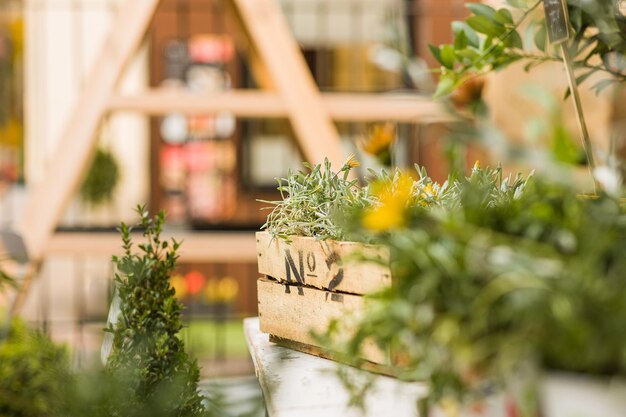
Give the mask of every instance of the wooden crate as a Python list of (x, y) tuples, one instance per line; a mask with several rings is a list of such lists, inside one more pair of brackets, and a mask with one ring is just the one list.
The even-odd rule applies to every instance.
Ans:
[[(343, 339), (335, 342), (347, 341), (352, 334), (356, 323), (366, 310), (363, 295), (381, 290), (391, 285), (391, 274), (388, 266), (389, 254), (386, 248), (353, 242), (323, 241), (308, 237), (292, 237), (290, 244), (281, 239), (273, 239), (268, 232), (257, 232), (256, 239), (259, 273), (264, 276), (258, 280), (258, 305), (261, 331), (270, 334), (270, 340), (285, 347), (333, 360), (341, 359), (339, 355), (319, 346), (319, 342), (312, 336), (312, 332), (323, 334), (333, 319), (342, 317), (342, 329), (337, 332)], [(363, 346), (362, 367), (379, 373), (393, 374), (389, 355), (370, 342)]]
[(272, 278), (279, 282), (292, 284), (336, 292), (361, 295), (378, 291), (391, 285), (391, 276), (388, 266), (389, 254), (386, 248), (352, 242), (324, 241), (309, 237), (293, 237), (290, 245), (281, 239), (272, 239), (268, 232), (257, 232), (256, 239), (259, 273)]
[[(343, 326), (338, 333), (346, 340), (352, 335), (353, 323), (364, 313), (364, 299), (361, 295), (344, 294), (297, 285), (282, 283), (261, 277), (258, 281), (258, 306), (261, 331), (270, 334), (274, 342), (293, 349), (323, 357), (335, 359), (336, 355), (320, 347), (318, 341), (313, 337), (312, 332), (322, 333), (327, 329), (330, 322), (335, 318), (344, 317)], [(385, 366), (390, 365), (389, 356), (372, 343), (364, 345), (362, 358), (374, 364)], [(389, 373), (382, 370), (378, 370), (382, 373)]]

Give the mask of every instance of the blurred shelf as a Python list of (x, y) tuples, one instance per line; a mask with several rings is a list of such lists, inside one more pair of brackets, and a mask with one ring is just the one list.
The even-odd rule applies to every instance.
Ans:
[[(201, 95), (178, 90), (166, 89), (155, 89), (141, 94), (126, 96), (118, 95), (111, 98), (108, 106), (110, 111), (130, 111), (153, 115), (162, 115), (173, 113), (198, 114), (224, 111), (230, 112), (239, 117), (260, 118), (270, 117), (275, 118), (288, 116), (287, 106), (277, 93), (254, 90), (236, 90), (210, 95)], [(404, 93), (400, 94), (383, 93), (379, 94), (337, 93), (322, 93), (322, 101), (331, 117), (334, 121), (388, 121), (425, 123), (448, 122), (454, 120), (441, 104), (421, 95)]]
[[(162, 235), (162, 240), (174, 238), (183, 242), (179, 252), (181, 262), (215, 262), (219, 263), (240, 262), (256, 262), (256, 244), (254, 232), (195, 232), (183, 231), (174, 233), (166, 231)], [(47, 256), (64, 256), (109, 257), (113, 255), (122, 253), (120, 233), (108, 232), (60, 232), (53, 235), (45, 251)], [(133, 237), (136, 242), (142, 241), (141, 233), (134, 233)]]

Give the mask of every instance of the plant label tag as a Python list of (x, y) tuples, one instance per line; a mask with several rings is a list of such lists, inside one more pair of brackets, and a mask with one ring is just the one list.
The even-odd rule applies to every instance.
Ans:
[(551, 44), (556, 44), (564, 42), (570, 38), (569, 26), (569, 18), (565, 0), (543, 0), (548, 34), (549, 40)]

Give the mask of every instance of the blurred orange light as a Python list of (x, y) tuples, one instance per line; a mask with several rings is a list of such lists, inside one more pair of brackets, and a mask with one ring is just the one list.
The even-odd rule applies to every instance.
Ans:
[(188, 294), (194, 295), (198, 294), (202, 289), (206, 280), (203, 274), (197, 271), (191, 271), (185, 275), (185, 281)]

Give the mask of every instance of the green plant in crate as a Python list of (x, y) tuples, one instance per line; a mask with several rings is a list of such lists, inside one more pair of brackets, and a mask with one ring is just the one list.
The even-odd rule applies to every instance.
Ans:
[[(366, 241), (371, 240), (372, 236), (361, 232), (365, 229), (383, 231), (408, 225), (405, 215), (412, 208), (441, 209), (452, 209), (461, 204), (459, 189), (461, 183), (452, 176), (442, 184), (433, 181), (423, 167), (415, 166), (415, 173), (398, 170), (390, 171), (382, 170), (378, 172), (370, 171), (366, 186), (362, 186), (357, 181), (348, 179), (349, 171), (359, 163), (351, 156), (338, 172), (333, 172), (328, 161), (314, 166), (304, 163), (309, 172), (290, 173), (287, 178), (279, 179), (279, 189), (283, 198), (279, 201), (262, 201), (273, 206), (263, 227), (274, 236), (288, 241), (291, 236), (308, 236), (323, 239)], [(524, 182), (522, 177), (504, 177), (501, 168), (481, 170), (478, 161), (470, 173), (469, 181), (481, 184), (489, 190), (486, 203), (494, 204), (512, 192), (519, 192)], [(362, 222), (356, 223), (344, 220), (346, 216), (354, 218), (357, 214), (362, 216)]]
[(274, 238), (278, 237), (288, 241), (290, 236), (296, 235), (339, 240), (343, 239), (343, 232), (333, 219), (334, 214), (352, 206), (362, 206), (368, 204), (369, 198), (367, 194), (367, 189), (360, 187), (357, 179), (349, 179), (350, 171), (360, 164), (352, 155), (346, 161), (337, 172), (332, 170), (330, 162), (326, 159), (323, 164), (314, 165), (304, 162), (306, 171), (290, 172), (287, 178), (278, 179), (278, 189), (281, 193), (282, 201), (261, 201), (273, 206), (265, 224), (261, 228), (268, 230)]
[[(441, 65), (441, 77), (436, 96), (447, 95), (465, 82), (481, 74), (501, 69), (515, 62), (526, 62), (526, 70), (546, 62), (562, 60), (556, 48), (548, 45), (546, 21), (540, 10), (543, 0), (507, 0), (499, 10), (481, 3), (467, 3), (472, 15), (465, 20), (453, 23), (454, 41), (450, 44), (431, 46), (431, 51)], [(568, 0), (567, 4), (570, 20), (572, 39), (566, 45), (574, 59), (574, 67), (579, 69), (578, 82), (583, 82), (596, 73), (602, 73), (607, 76), (595, 81), (592, 88), (599, 92), (613, 83), (626, 81), (626, 60), (623, 55), (626, 51), (626, 17), (618, 0), (588, 1)]]
[(179, 336), (182, 327), (181, 316), (182, 304), (176, 300), (169, 279), (176, 266), (180, 243), (174, 240), (170, 241), (160, 240), (165, 216), (162, 211), (152, 219), (144, 207), (138, 207), (137, 211), (141, 218), (140, 225), (143, 229), (144, 242), (137, 245), (136, 252), (131, 237), (131, 228), (124, 224), (120, 227), (125, 255), (113, 258), (117, 268), (115, 280), (121, 303), (120, 319), (117, 324), (109, 326), (108, 331), (114, 334), (113, 348), (105, 368), (109, 373), (125, 382), (127, 389), (126, 398), (115, 405), (116, 415), (132, 415), (137, 410), (143, 410), (147, 404), (156, 404), (164, 389), (176, 393), (166, 405), (168, 416), (199, 416), (208, 414), (205, 406), (206, 400), (198, 391), (199, 369), (195, 361), (189, 357)]

